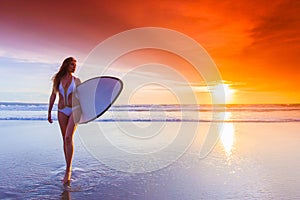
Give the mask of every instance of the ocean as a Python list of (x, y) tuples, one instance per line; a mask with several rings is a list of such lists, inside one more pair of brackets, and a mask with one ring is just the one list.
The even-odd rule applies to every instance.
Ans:
[[(65, 164), (62, 147), (62, 140), (56, 116), (57, 107), (55, 105), (52, 113), (54, 121), (53, 125), (47, 122), (47, 104), (1, 102), (0, 110), (0, 199), (189, 199), (300, 199), (300, 156), (299, 152), (300, 140), (300, 105), (275, 104), (261, 105), (230, 105), (213, 107), (209, 105), (114, 105), (102, 116), (96, 120), (87, 124), (79, 125), (74, 136), (75, 144), (72, 181), (70, 187), (64, 187), (61, 182), (63, 177)], [(221, 128), (212, 129), (214, 124), (222, 124)], [(212, 148), (207, 148), (205, 156), (200, 156), (207, 146)], [(212, 138), (217, 140), (207, 140)]]
[[(281, 122), (300, 122), (300, 104), (263, 104), (241, 105), (235, 104), (217, 107), (219, 106), (214, 107), (210, 105), (175, 105), (117, 105), (113, 106), (100, 118), (95, 121), (99, 122), (104, 121), (108, 122), (115, 121), (138, 121), (142, 122), (153, 121), (182, 122), (209, 122), (216, 121), (212, 116), (212, 112), (222, 112), (231, 113), (230, 117), (225, 116), (222, 121), (235, 123), (238, 122), (268, 122), (272, 123)], [(0, 102), (0, 120), (36, 120), (40, 121), (47, 120), (47, 116), (48, 104), (24, 103), (14, 103)], [(57, 121), (57, 116), (55, 111), (57, 111), (57, 105), (54, 105), (53, 111), (53, 119)], [(200, 117), (193, 118), (195, 112), (199, 113)], [(187, 113), (184, 117), (180, 114), (183, 112)], [(128, 113), (130, 113), (130, 118), (128, 118)]]

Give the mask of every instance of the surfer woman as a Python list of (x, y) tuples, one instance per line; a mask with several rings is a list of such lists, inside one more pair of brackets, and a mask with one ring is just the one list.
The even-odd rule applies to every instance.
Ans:
[(81, 111), (78, 99), (76, 97), (75, 93), (77, 84), (80, 84), (80, 79), (73, 76), (72, 74), (76, 68), (76, 61), (73, 57), (69, 57), (64, 60), (58, 72), (54, 75), (53, 80), (53, 87), (51, 95), (49, 100), (48, 119), (49, 123), (52, 123), (51, 111), (56, 98), (56, 94), (59, 93), (58, 110), (58, 120), (62, 135), (63, 139), (63, 145), (64, 153), (66, 164), (66, 168), (65, 175), (63, 181), (64, 184), (70, 184), (72, 165), (72, 161), (74, 150), (73, 136), (78, 122), (80, 118)]

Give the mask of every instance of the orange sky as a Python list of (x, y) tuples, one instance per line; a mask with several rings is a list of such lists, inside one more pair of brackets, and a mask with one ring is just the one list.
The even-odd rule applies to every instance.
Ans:
[(59, 1), (40, 1), (36, 0), (18, 1), (2, 0), (0, 8), (0, 54), (5, 56), (22, 52), (28, 52), (28, 56), (47, 57), (60, 60), (70, 54), (76, 56), (80, 62), (98, 43), (115, 34), (132, 28), (148, 26), (163, 27), (181, 32), (193, 38), (205, 48), (213, 59), (220, 70), (223, 79), (235, 90), (236, 99), (233, 103), (300, 103), (299, 87), (300, 83), (300, 30), (300, 1), (296, 0), (286, 1), (281, 0), (273, 1), (269, 0), (239, 1), (213, 1), (209, 0), (193, 1), (179, 1), (175, 0), (169, 1), (116, 1), (112, 2), (79, 0), (72, 3), (66, 3)]

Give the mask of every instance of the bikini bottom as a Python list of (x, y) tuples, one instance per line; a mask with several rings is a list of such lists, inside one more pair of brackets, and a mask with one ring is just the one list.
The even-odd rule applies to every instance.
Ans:
[(67, 116), (69, 117), (72, 113), (72, 111), (80, 107), (78, 104), (77, 106), (71, 107), (69, 107), (67, 106), (62, 109), (58, 109), (58, 111), (63, 113)]

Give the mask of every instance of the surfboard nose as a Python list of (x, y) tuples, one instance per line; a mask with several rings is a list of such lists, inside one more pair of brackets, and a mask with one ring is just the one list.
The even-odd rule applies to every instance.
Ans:
[(78, 98), (80, 102), (82, 113), (79, 123), (86, 123), (95, 119), (99, 117), (108, 110), (115, 101), (119, 95), (123, 88), (123, 82), (119, 79), (115, 77), (105, 76), (100, 77), (96, 77), (88, 80), (84, 82), (77, 87), (77, 92)]

